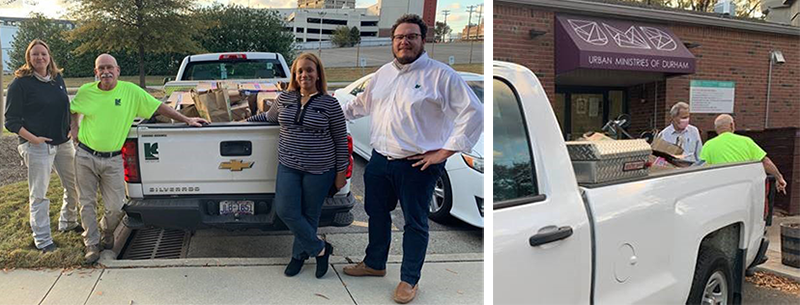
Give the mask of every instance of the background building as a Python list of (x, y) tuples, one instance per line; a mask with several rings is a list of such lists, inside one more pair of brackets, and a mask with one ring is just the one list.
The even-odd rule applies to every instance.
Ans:
[[(21, 23), (30, 18), (4, 17), (0, 16), (0, 39), (2, 43), (0, 47), (2, 50), (3, 72), (8, 73), (18, 68), (19, 67), (10, 67), (9, 64), (10, 59), (8, 54), (10, 50), (16, 34)], [(57, 23), (66, 29), (74, 29), (75, 25), (71, 21), (65, 20), (51, 20), (56, 23)]]
[(764, 0), (761, 5), (762, 13), (766, 15), (766, 20), (770, 22), (785, 24), (790, 24), (794, 26), (800, 26), (800, 1), (794, 0)]
[(462, 40), (483, 40), (484, 38), (484, 23), (480, 23), (482, 24), (476, 25), (468, 26), (463, 29), (461, 34)]
[[(421, 16), (429, 27), (428, 32), (433, 33), (433, 29), (435, 25), (436, 11), (437, 0), (409, 0), (405, 1), (391, 0), (389, 1), (379, 0), (376, 4), (366, 9), (372, 14), (380, 16), (379, 26), (379, 37), (387, 37), (391, 36), (391, 28), (399, 17), (405, 14), (415, 14)], [(428, 35), (431, 40), (434, 35)]]
[(323, 9), (330, 9), (355, 8), (355, 0), (298, 0), (298, 8)]
[(296, 42), (300, 43), (307, 42), (330, 41), (334, 31), (341, 26), (345, 26), (349, 28), (355, 27), (359, 29), (362, 38), (367, 38), (378, 37), (378, 30), (379, 16), (369, 14), (367, 9), (279, 9), (278, 11), (287, 19), (287, 28), (295, 34)]

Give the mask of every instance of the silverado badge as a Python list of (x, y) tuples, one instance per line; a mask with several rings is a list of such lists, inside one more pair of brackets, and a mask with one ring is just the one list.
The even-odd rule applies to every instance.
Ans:
[(252, 168), (254, 164), (254, 162), (243, 162), (243, 160), (231, 160), (228, 162), (222, 162), (219, 167), (219, 169), (228, 169), (232, 171), (241, 171), (246, 168)]

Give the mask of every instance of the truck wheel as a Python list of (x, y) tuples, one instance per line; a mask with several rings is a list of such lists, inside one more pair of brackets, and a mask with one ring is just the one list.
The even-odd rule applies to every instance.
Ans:
[(436, 182), (431, 201), (429, 205), (429, 218), (440, 223), (447, 223), (453, 219), (450, 213), (452, 206), (452, 189), (450, 181), (446, 171), (445, 170)]
[(714, 248), (701, 248), (699, 254), (691, 289), (687, 302), (687, 304), (733, 304), (733, 284), (731, 266), (726, 257), (722, 252)]

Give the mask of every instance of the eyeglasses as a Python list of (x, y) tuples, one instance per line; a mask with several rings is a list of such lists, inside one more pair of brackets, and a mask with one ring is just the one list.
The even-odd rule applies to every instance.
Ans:
[(417, 38), (421, 37), (421, 34), (413, 33), (412, 34), (400, 35), (396, 35), (392, 36), (392, 39), (395, 41), (401, 41), (404, 39), (412, 40), (416, 40)]

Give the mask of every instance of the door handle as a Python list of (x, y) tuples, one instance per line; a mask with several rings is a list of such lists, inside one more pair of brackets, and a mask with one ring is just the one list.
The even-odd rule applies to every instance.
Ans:
[(529, 240), (530, 246), (534, 247), (560, 240), (570, 237), (573, 233), (573, 229), (568, 226), (563, 226), (554, 231), (539, 233), (530, 237)]

